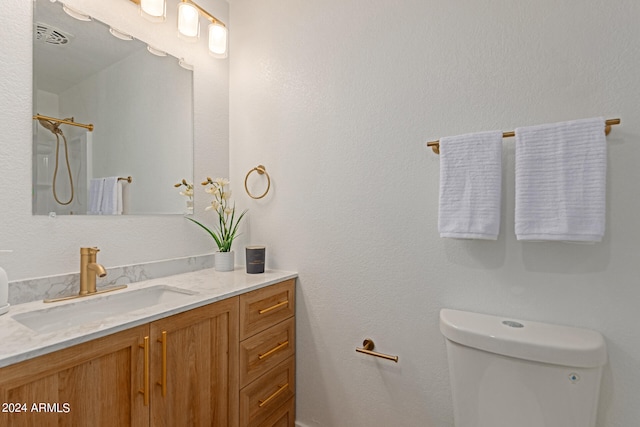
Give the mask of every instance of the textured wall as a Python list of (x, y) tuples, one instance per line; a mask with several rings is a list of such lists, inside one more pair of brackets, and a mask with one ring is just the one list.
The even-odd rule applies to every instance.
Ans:
[[(107, 217), (49, 217), (31, 215), (32, 61), (32, 2), (21, 0), (0, 1), (0, 22), (5, 30), (0, 41), (0, 111), (0, 179), (0, 249), (14, 249), (14, 254), (0, 256), (0, 261), (12, 280), (79, 271), (79, 246), (97, 246), (101, 248), (100, 261), (107, 267), (213, 252), (212, 240), (180, 215), (111, 218)], [(160, 24), (149, 23), (139, 16), (134, 4), (125, 0), (94, 1), (88, 0), (67, 0), (69, 4), (178, 57), (184, 57), (186, 62), (194, 64), (195, 166), (196, 182), (208, 175), (228, 175), (228, 61), (215, 59), (208, 55), (205, 40), (192, 45), (177, 38), (175, 24), (176, 5), (169, 5), (167, 22)], [(201, 4), (222, 19), (227, 19), (228, 5), (225, 1), (209, 0)], [(195, 211), (205, 220), (203, 210), (207, 201), (203, 197), (196, 200)]]
[[(298, 301), (297, 421), (308, 426), (453, 426), (444, 340), (438, 329), (438, 309), (448, 307), (591, 328), (604, 333), (611, 357), (604, 374), (598, 426), (629, 427), (640, 420), (640, 342), (636, 328), (640, 295), (640, 227), (638, 222), (640, 169), (640, 81), (636, 75), (640, 61), (640, 4), (633, 0), (505, 1), (361, 0), (306, 2), (287, 0), (235, 0), (231, 2), (230, 140), (231, 176), (237, 183), (252, 167), (263, 163), (272, 176), (272, 190), (264, 200), (254, 201), (245, 196), (237, 202), (250, 208), (250, 222), (243, 241), (267, 244), (267, 266), (297, 270), (300, 275)], [(602, 244), (517, 243), (514, 234), (514, 139), (505, 140), (503, 202), (501, 234), (496, 242), (444, 240), (437, 233), (439, 158), (424, 146), (426, 141), (448, 135), (598, 116), (623, 119), (609, 137), (607, 232)], [(400, 356), (398, 365), (357, 354), (354, 350), (366, 336), (374, 339), (379, 350)], [(253, 177), (249, 183), (259, 191), (263, 182)]]

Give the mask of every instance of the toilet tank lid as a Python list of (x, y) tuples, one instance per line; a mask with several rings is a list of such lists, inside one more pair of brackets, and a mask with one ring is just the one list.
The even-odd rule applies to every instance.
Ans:
[(592, 330), (515, 319), (449, 309), (441, 309), (440, 314), (440, 330), (447, 339), (466, 346), (510, 357), (552, 364), (586, 368), (602, 366), (606, 363), (607, 357), (605, 341), (601, 334)]

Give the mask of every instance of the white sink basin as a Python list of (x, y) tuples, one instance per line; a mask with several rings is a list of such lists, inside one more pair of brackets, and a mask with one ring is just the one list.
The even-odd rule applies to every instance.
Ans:
[(144, 308), (170, 302), (178, 302), (182, 299), (186, 299), (197, 293), (164, 285), (160, 285), (146, 288), (112, 294), (99, 295), (82, 298), (72, 303), (26, 313), (22, 313), (11, 316), (18, 322), (39, 333), (46, 333), (83, 325), (89, 322), (100, 320), (110, 317), (129, 313)]

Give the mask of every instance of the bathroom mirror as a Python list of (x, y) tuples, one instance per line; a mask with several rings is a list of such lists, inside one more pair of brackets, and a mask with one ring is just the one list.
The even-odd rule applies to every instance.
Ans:
[(48, 0), (36, 0), (34, 4), (33, 41), (33, 114), (61, 119), (72, 118), (75, 123), (93, 124), (93, 131), (68, 124), (55, 125), (51, 120), (33, 120), (33, 215), (134, 214), (190, 214), (189, 202), (174, 185), (184, 179), (193, 183), (193, 71), (180, 66), (178, 59), (148, 47), (146, 43), (123, 34), (94, 19), (85, 22), (64, 12), (62, 3)]

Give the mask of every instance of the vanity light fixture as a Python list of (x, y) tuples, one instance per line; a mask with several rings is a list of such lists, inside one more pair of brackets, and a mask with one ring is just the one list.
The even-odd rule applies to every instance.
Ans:
[[(192, 0), (179, 0), (178, 7), (178, 15), (177, 24), (179, 37), (189, 41), (195, 42), (199, 39), (200, 33), (200, 15), (204, 16), (210, 23), (208, 27), (208, 48), (212, 56), (219, 58), (226, 58), (228, 54), (228, 30), (225, 24), (200, 6)], [(159, 15), (162, 10), (162, 19), (155, 19), (163, 22), (166, 12), (166, 0), (128, 0), (139, 5), (141, 13), (147, 17)], [(154, 5), (153, 8), (146, 3)]]
[(190, 40), (196, 40), (199, 36), (199, 15), (202, 15), (211, 22), (208, 27), (209, 34), (208, 37), (208, 47), (211, 54), (222, 59), (227, 56), (228, 32), (225, 24), (191, 0), (181, 0), (178, 6), (178, 31), (184, 37)]
[(164, 22), (166, 18), (166, 4), (165, 0), (139, 0), (139, 6), (140, 14), (145, 18), (153, 22)]
[(177, 26), (179, 35), (187, 41), (194, 42), (198, 40), (199, 36), (199, 30), (200, 26), (199, 21), (199, 12), (197, 8), (188, 2), (182, 2), (178, 4), (178, 15)]

